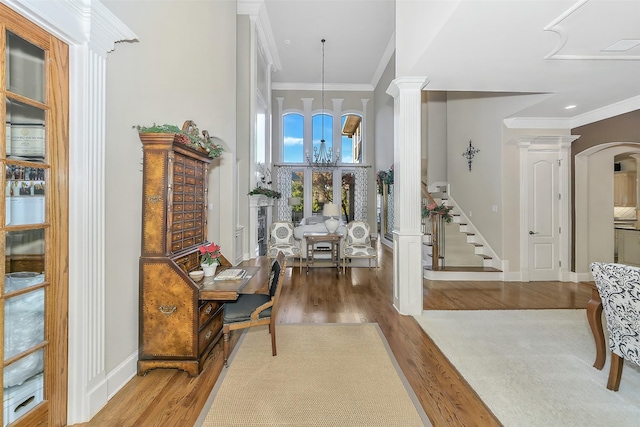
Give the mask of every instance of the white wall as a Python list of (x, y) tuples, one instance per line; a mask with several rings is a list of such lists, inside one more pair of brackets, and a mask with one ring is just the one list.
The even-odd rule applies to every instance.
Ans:
[[(251, 81), (252, 52), (251, 47), (252, 23), (248, 15), (237, 15), (236, 61), (237, 85), (236, 89), (237, 95), (237, 140), (244, 142), (238, 145), (237, 159), (238, 163), (238, 199), (239, 205), (238, 224), (250, 225), (250, 211), (246, 195), (250, 190), (251, 167), (252, 159), (251, 155), (252, 137), (252, 126), (253, 121), (251, 115), (252, 95), (251, 91), (252, 85), (246, 83)], [(243, 252), (248, 256), (250, 241), (251, 230), (245, 230), (243, 242)]]
[[(383, 170), (388, 170), (394, 163), (394, 98), (385, 92), (395, 77), (395, 53), (391, 57), (374, 91), (374, 102), (375, 148), (375, 158), (373, 166), (374, 177), (373, 190), (370, 189), (370, 195), (375, 193), (378, 199), (375, 178), (378, 171)], [(381, 223), (381, 228), (380, 241), (391, 247), (393, 242), (384, 238), (384, 227)], [(380, 219), (383, 223), (385, 220), (382, 206), (380, 206)]]
[(429, 185), (440, 182), (447, 182), (447, 93), (440, 91), (425, 91), (423, 94), (423, 121), (424, 125), (423, 130), (423, 137), (426, 147), (422, 150), (423, 162), (426, 161), (426, 167), (423, 167), (423, 174), (420, 179), (425, 180), (424, 169), (426, 169), (426, 181)]
[[(503, 212), (503, 195), (505, 178), (503, 174), (503, 167), (511, 168), (512, 164), (518, 162), (517, 152), (510, 149), (503, 150), (503, 121), (514, 111), (518, 111), (531, 103), (535, 96), (511, 94), (467, 92), (449, 92), (447, 102), (447, 169), (452, 197), (468, 217), (475, 227), (501, 259), (511, 259), (517, 256), (517, 252), (505, 252), (503, 238), (518, 239), (518, 229), (503, 229), (503, 217), (512, 215), (512, 211)], [(471, 139), (473, 147), (480, 150), (473, 159), (471, 171), (469, 171), (467, 161), (461, 154), (467, 150)], [(519, 192), (515, 192), (506, 202), (510, 204), (519, 203)], [(513, 184), (514, 176), (509, 176), (509, 185)], [(505, 154), (514, 155), (514, 158), (504, 158)], [(496, 206), (496, 212), (492, 211), (492, 206)]]
[(421, 76), (425, 74), (423, 70), (416, 70), (416, 65), (419, 61), (431, 43), (437, 36), (443, 25), (455, 11), (461, 0), (435, 1), (403, 0), (396, 2), (396, 46), (397, 52), (396, 77), (409, 76)]
[[(120, 44), (108, 57), (107, 90), (106, 211), (106, 361), (107, 372), (113, 370), (126, 358), (138, 352), (138, 260), (140, 255), (142, 175), (141, 170), (141, 145), (137, 133), (131, 126), (169, 123), (181, 126), (186, 119), (192, 119), (199, 127), (224, 140), (227, 146), (235, 149), (235, 69), (236, 1), (195, 2), (173, 1), (108, 1), (104, 4), (139, 36), (139, 42)], [(209, 238), (233, 254), (233, 235), (236, 223), (233, 154), (227, 152), (221, 161), (214, 161), (210, 178), (210, 202), (214, 203), (214, 210), (209, 218)]]
[(375, 152), (374, 171), (387, 170), (393, 165), (394, 153), (394, 98), (385, 92), (395, 77), (395, 53), (391, 57), (374, 91), (374, 101), (375, 107), (374, 111), (375, 139)]

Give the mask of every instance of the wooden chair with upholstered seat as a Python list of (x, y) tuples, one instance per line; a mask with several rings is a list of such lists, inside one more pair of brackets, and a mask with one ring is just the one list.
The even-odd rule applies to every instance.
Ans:
[(284, 274), (286, 267), (286, 259), (284, 253), (280, 252), (272, 263), (271, 270), (269, 277), (268, 288), (269, 292), (266, 294), (259, 293), (253, 294), (240, 294), (237, 300), (225, 303), (223, 317), (223, 353), (225, 366), (228, 366), (229, 348), (230, 331), (244, 329), (256, 326), (269, 325), (269, 332), (271, 336), (272, 350), (272, 355), (276, 357), (276, 338), (275, 321), (278, 302), (281, 291)]
[(640, 365), (640, 268), (616, 263), (603, 263), (593, 262), (590, 266), (597, 288), (601, 298), (606, 320), (606, 324), (609, 335), (609, 347), (611, 351), (611, 362), (609, 376), (606, 388), (616, 392), (619, 388), (623, 366), (625, 359)]
[(343, 243), (342, 244), (342, 254), (343, 274), (346, 270), (346, 265), (347, 259), (358, 258), (365, 258), (369, 260), (369, 270), (371, 267), (371, 259), (375, 260), (375, 267), (378, 268), (378, 254), (376, 249), (372, 245), (370, 233), (370, 228), (369, 224), (363, 221), (352, 221), (347, 224)]

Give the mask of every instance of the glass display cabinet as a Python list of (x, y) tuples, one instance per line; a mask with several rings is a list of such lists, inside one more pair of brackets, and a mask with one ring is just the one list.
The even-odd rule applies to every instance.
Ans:
[(67, 147), (68, 93), (67, 46), (2, 5), (0, 12), (2, 27), (1, 44), (3, 51), (3, 86), (5, 130), (5, 148), (0, 150), (0, 158), (5, 172), (0, 185), (5, 201), (0, 212), (0, 224), (4, 246), (0, 246), (5, 260), (1, 291), (3, 344), (2, 357), (3, 425), (63, 425), (60, 419), (66, 419), (66, 414), (60, 414), (60, 403), (66, 403), (66, 384), (67, 260), (68, 256), (67, 193)]

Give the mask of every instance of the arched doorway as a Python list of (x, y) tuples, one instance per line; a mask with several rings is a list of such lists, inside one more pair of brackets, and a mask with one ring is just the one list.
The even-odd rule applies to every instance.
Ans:
[(589, 269), (589, 264), (594, 261), (613, 262), (615, 238), (614, 229), (614, 167), (615, 157), (624, 154), (640, 154), (640, 143), (634, 142), (609, 142), (588, 148), (575, 156), (574, 180), (575, 184), (574, 216), (575, 226), (574, 250), (575, 270), (578, 276), (578, 280), (591, 280)]

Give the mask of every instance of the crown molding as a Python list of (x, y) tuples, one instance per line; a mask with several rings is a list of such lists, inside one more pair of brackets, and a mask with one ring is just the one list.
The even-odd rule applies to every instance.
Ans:
[(238, 0), (236, 12), (237, 15), (248, 15), (255, 24), (259, 42), (262, 48), (266, 58), (271, 67), (271, 71), (282, 70), (282, 65), (279, 56), (268, 14), (264, 5), (264, 0)]
[(88, 42), (105, 52), (114, 51), (116, 41), (137, 40), (137, 35), (132, 31), (114, 14), (98, 0), (89, 2), (80, 0), (58, 1), (18, 0), (0, 0), (6, 5), (40, 27), (69, 44), (81, 45)]
[(640, 95), (632, 98), (609, 105), (577, 116), (566, 118), (540, 117), (515, 117), (504, 119), (503, 122), (505, 126), (511, 129), (571, 129), (613, 117), (633, 111), (640, 110)]
[[(330, 91), (369, 92), (374, 91), (375, 87), (369, 84), (325, 84), (324, 87), (325, 92)], [(314, 91), (321, 91), (323, 86), (319, 83), (274, 83), (272, 85), (272, 90), (291, 90)]]
[(376, 70), (373, 76), (371, 83), (371, 87), (377, 87), (378, 83), (388, 64), (390, 59), (395, 51), (396, 36), (394, 31), (391, 36), (391, 37), (383, 54)]
[(576, 116), (571, 119), (571, 128), (574, 128), (606, 119), (640, 109), (640, 95), (632, 98), (622, 101)]

